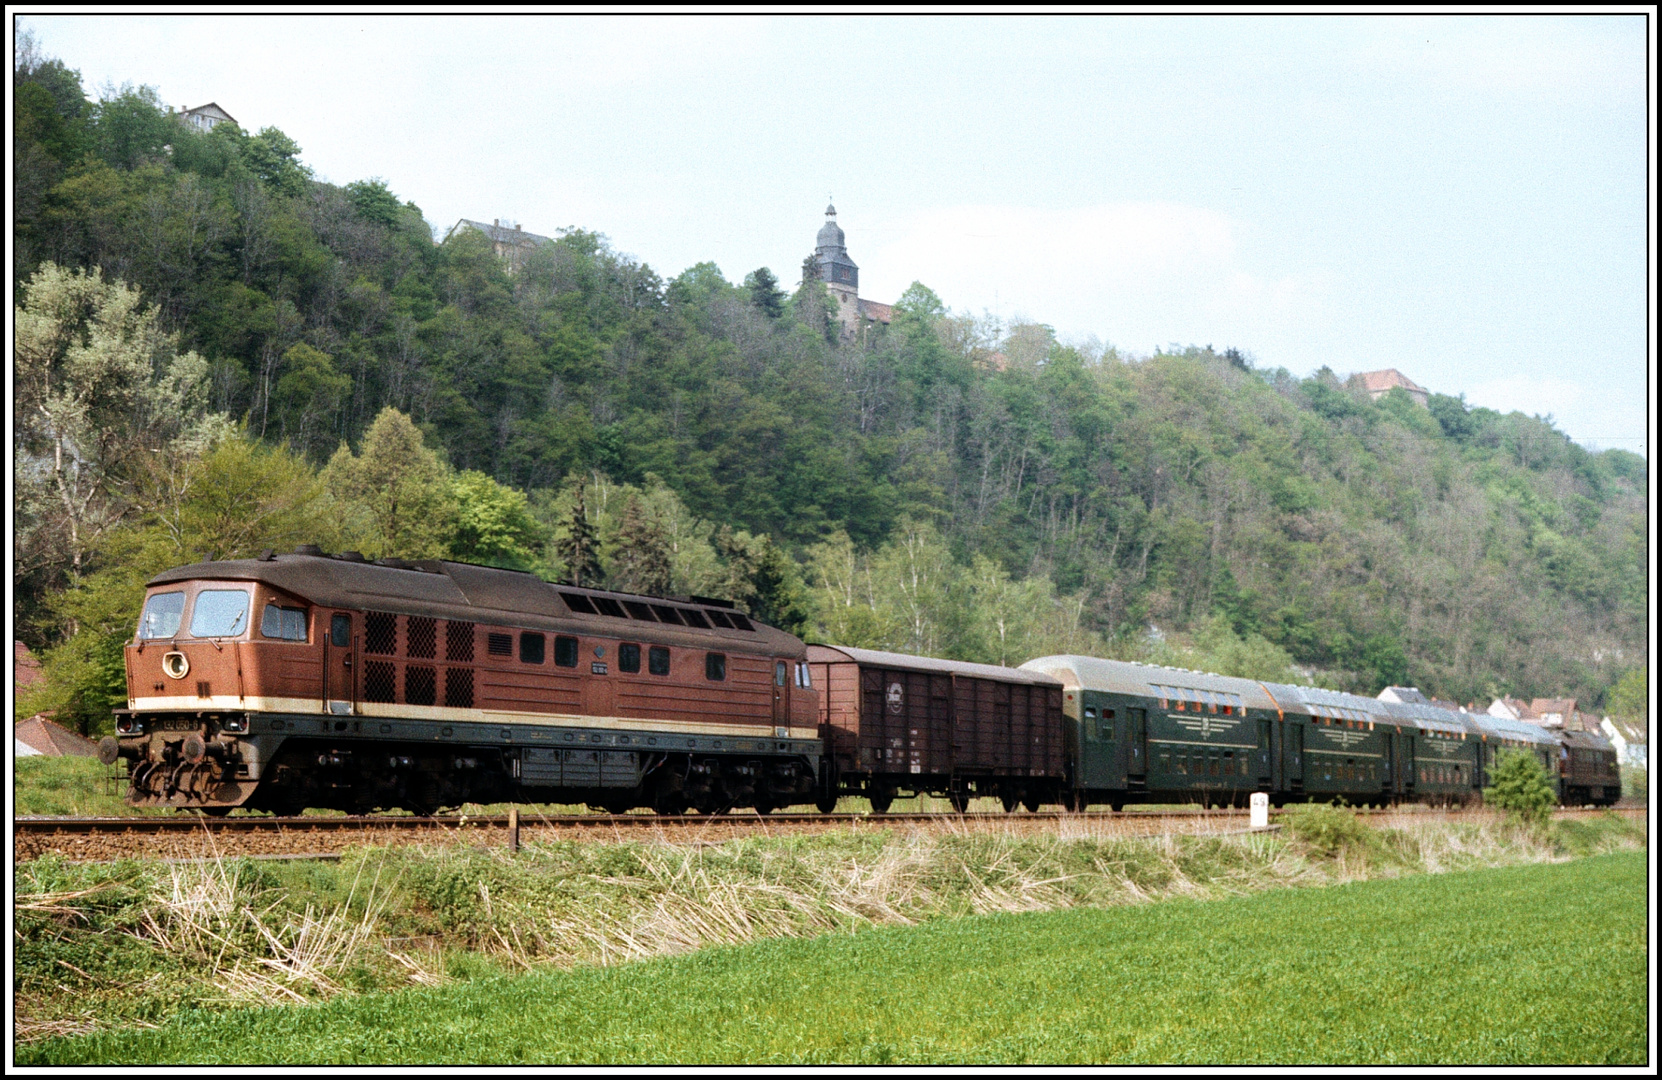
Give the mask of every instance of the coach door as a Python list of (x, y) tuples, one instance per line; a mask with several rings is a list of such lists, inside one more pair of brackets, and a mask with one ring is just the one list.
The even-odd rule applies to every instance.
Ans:
[(1258, 747), (1256, 754), (1258, 787), (1267, 790), (1273, 788), (1271, 740), (1272, 736), (1272, 722), (1266, 719), (1261, 719), (1257, 722), (1258, 734)]
[(1147, 735), (1146, 710), (1142, 708), (1127, 708), (1126, 713), (1127, 718), (1126, 729), (1127, 735), (1125, 757), (1127, 778), (1133, 785), (1140, 786), (1146, 782)]
[(1401, 737), (1402, 752), (1400, 756), (1401, 760), (1402, 792), (1406, 795), (1411, 795), (1415, 792), (1416, 778), (1416, 753), (1415, 736), (1405, 732)]
[(331, 714), (343, 715), (355, 713), (356, 679), (355, 656), (356, 636), (353, 616), (348, 613), (331, 613), (325, 639), (325, 710)]
[(1288, 786), (1301, 788), (1303, 779), (1302, 764), (1304, 747), (1303, 724), (1293, 721), (1284, 723), (1284, 736), (1283, 745), (1284, 759), (1283, 763), (1284, 773)]

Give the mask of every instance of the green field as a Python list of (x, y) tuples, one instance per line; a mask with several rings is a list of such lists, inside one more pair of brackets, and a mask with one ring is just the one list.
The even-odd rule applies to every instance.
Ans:
[(18, 1046), (18, 1063), (442, 1063), (749, 1062), (794, 1063), (1006, 1062), (1514, 1064), (1645, 1063), (1647, 1031), (1646, 854), (1637, 851), (1570, 861), (1271, 892), (1234, 899), (979, 917), (735, 947), (610, 967), (481, 979), (447, 987), (339, 997), (322, 1004), (180, 1014), (154, 1030), (122, 1030)]

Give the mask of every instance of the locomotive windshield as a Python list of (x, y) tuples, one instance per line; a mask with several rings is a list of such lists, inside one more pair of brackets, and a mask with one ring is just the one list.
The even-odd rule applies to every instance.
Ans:
[(153, 594), (147, 601), (141, 616), (138, 636), (142, 639), (171, 638), (177, 634), (184, 609), (185, 595), (182, 591)]
[(246, 629), (249, 603), (249, 594), (242, 590), (205, 590), (197, 594), (190, 626), (190, 633), (196, 637), (219, 637), (234, 636)]

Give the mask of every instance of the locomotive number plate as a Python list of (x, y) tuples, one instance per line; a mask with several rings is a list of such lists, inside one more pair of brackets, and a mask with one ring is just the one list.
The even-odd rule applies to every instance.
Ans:
[(151, 726), (152, 730), (161, 731), (191, 731), (199, 729), (202, 725), (200, 721), (190, 718), (162, 718), (152, 722)]

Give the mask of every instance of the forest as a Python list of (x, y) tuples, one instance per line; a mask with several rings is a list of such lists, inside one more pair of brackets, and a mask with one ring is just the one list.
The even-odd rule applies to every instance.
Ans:
[(148, 87), (111, 88), (90, 100), (80, 78), (21, 34), (14, 62), (14, 588), (17, 637), (45, 656), (45, 686), (19, 699), (20, 716), (48, 707), (84, 731), (99, 731), (125, 695), (120, 662), (148, 576), (171, 565), (315, 543), (374, 556), (449, 557), (630, 591), (725, 596), (808, 639), (1003, 664), (1068, 650), (1373, 692), (1400, 683), (1461, 703), (1497, 696), (1572, 696), (1592, 710), (1646, 663), (1648, 461), (1624, 450), (1587, 451), (1544, 418), (1494, 412), (1442, 394), (1419, 407), (1399, 389), (1374, 402), (1343, 378), (1345, 356), (1302, 378), (1231, 348), (1173, 346), (1148, 356), (1059, 341), (1050, 327), (961, 314), (919, 282), (895, 303), (893, 323), (844, 335), (817, 280), (789, 291), (765, 268), (734, 281), (708, 261), (667, 279), (583, 227), (565, 228), (510, 268), (476, 231), (442, 235), (382, 177), (337, 186), (317, 180), (282, 130), (187, 129)]

